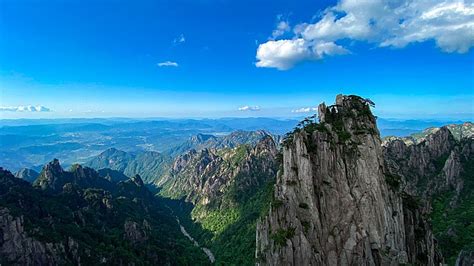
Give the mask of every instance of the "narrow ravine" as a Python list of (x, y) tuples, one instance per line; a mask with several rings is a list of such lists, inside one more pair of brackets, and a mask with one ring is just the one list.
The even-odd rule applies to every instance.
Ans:
[(186, 236), (196, 247), (201, 248), (201, 249), (206, 255), (211, 263), (214, 263), (215, 261), (215, 257), (211, 250), (207, 248), (203, 247), (201, 247), (197, 241), (186, 231), (185, 227), (181, 225), (179, 218), (174, 214), (173, 210), (169, 206), (165, 205), (171, 212), (174, 217), (175, 215), (175, 218), (177, 222), (180, 227), (180, 229), (184, 236)]
[(206, 254), (209, 259), (210, 262), (213, 263), (215, 262), (215, 258), (212, 252), (208, 248), (202, 247), (199, 244), (186, 230), (181, 224), (178, 218), (176, 216), (176, 219), (180, 227), (181, 231), (189, 240), (193, 242), (195, 246), (201, 248), (202, 251)]

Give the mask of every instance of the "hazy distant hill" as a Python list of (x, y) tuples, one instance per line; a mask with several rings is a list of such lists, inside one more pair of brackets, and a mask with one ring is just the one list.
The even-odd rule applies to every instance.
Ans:
[[(38, 119), (0, 120), (0, 164), (15, 172), (23, 168), (33, 168), (49, 161), (53, 158), (61, 158), (64, 165), (71, 165), (75, 163), (83, 163), (107, 149), (113, 147), (126, 152), (151, 151), (161, 152), (170, 151), (173, 156), (188, 149), (178, 147), (182, 145), (192, 147), (193, 143), (187, 143), (191, 137), (200, 134), (217, 136), (226, 135), (235, 131), (251, 131), (264, 130), (274, 135), (281, 135), (293, 129), (299, 121), (295, 119), (249, 118), (193, 119), (139, 119), (117, 118), (103, 119), (98, 118), (94, 119)], [(396, 120), (378, 118), (378, 124), (382, 136), (406, 136), (430, 127), (462, 122), (454, 121)], [(173, 153), (172, 149), (177, 149)]]
[(110, 148), (84, 164), (92, 168), (100, 170), (100, 169), (107, 168), (121, 172), (127, 176), (133, 176), (137, 174), (141, 175), (145, 183), (151, 183), (160, 178), (168, 169), (171, 163), (171, 157), (157, 152), (146, 151), (146, 152), (129, 153), (112, 148)]
[(263, 138), (267, 136), (272, 136), (278, 144), (280, 138), (279, 135), (273, 135), (265, 130), (247, 131), (239, 130), (223, 136), (218, 136), (202, 134), (198, 134), (192, 137), (183, 143), (166, 151), (166, 153), (174, 157), (188, 151), (192, 149), (201, 150), (207, 148), (214, 148), (218, 149), (223, 148), (233, 148), (239, 145), (244, 144), (248, 144), (253, 145), (260, 141)]
[(32, 169), (26, 168), (24, 168), (15, 173), (15, 177), (22, 179), (31, 183), (33, 183), (39, 175), (39, 173)]
[(113, 118), (111, 119), (76, 119), (0, 120), (0, 165), (16, 171), (22, 168), (31, 168), (49, 161), (53, 158), (61, 158), (64, 165), (71, 165), (75, 163), (83, 163), (107, 149), (113, 147), (126, 152), (155, 151), (162, 152), (181, 145), (197, 134), (208, 135), (225, 135), (237, 130), (251, 131), (260, 130), (266, 130), (275, 135), (291, 129), (298, 122), (294, 120), (284, 120), (265, 118), (236, 118), (214, 119), (127, 119)]

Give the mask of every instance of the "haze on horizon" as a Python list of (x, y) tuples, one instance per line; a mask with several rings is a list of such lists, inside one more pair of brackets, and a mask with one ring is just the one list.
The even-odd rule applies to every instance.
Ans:
[(371, 99), (376, 103), (375, 114), (385, 118), (474, 120), (474, 3), (470, 1), (388, 1), (380, 0), (361, 3), (354, 0), (328, 1), (219, 1), (215, 0), (143, 1), (124, 2), (114, 1), (61, 1), (9, 0), (0, 2), (0, 119), (19, 118), (128, 117), (136, 118), (151, 117), (183, 118), (188, 117), (300, 117), (313, 112), (320, 102), (331, 103), (336, 94), (357, 94)]

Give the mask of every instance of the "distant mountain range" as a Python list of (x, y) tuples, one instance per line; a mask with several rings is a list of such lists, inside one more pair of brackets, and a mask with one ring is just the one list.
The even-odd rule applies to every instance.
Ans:
[[(372, 115), (367, 101), (360, 97), (340, 95), (333, 106), (320, 105), (319, 119), (313, 116), (291, 126), (286, 135), (270, 131), (273, 120), (229, 120), (215, 126), (214, 120), (156, 121), (123, 121), (100, 124), (48, 125), (18, 127), (17, 136), (32, 134), (51, 139), (80, 136), (85, 141), (79, 150), (103, 147), (91, 145), (99, 139), (118, 144), (86, 158), (83, 164), (69, 164), (66, 171), (55, 158), (40, 169), (23, 168), (14, 174), (0, 168), (0, 260), (0, 264), (33, 264), (94, 264), (99, 262), (110, 264), (208, 265), (213, 261), (218, 265), (263, 265), (404, 264), (433, 265), (444, 261), (453, 264), (457, 261), (470, 264), (474, 248), (473, 213), (474, 141), (473, 124), (469, 122), (419, 130), (407, 137), (391, 136), (381, 139), (376, 123), (396, 123), (379, 119)], [(250, 127), (259, 121), (267, 126), (267, 130), (247, 130), (215, 131), (235, 127)], [(163, 141), (160, 152), (146, 149), (151, 135)], [(59, 148), (50, 150), (47, 154), (67, 154), (62, 142)], [(140, 148), (120, 149), (138, 140), (143, 141)], [(36, 144), (25, 149), (33, 153), (42, 151)], [(5, 131), (15, 136), (13, 127)], [(418, 123), (410, 121), (407, 127), (413, 127)], [(14, 157), (3, 160), (12, 163)]]
[[(39, 171), (44, 164), (54, 158), (61, 158), (64, 165), (69, 166), (75, 163), (84, 163), (105, 150), (111, 147), (127, 152), (153, 151), (163, 153), (170, 150), (169, 155), (176, 155), (180, 153), (179, 148), (183, 143), (188, 142), (191, 137), (199, 134), (218, 137), (223, 135), (227, 135), (235, 131), (251, 131), (264, 130), (275, 136), (282, 135), (291, 130), (297, 125), (298, 120), (292, 119), (248, 118), (196, 119), (136, 119), (120, 118), (98, 119), (34, 119), (0, 120), (0, 164), (13, 171), (17, 171), (23, 168), (30, 168)], [(463, 122), (461, 121), (395, 120), (378, 118), (378, 124), (382, 136), (406, 136), (429, 127), (437, 127), (448, 124), (458, 124)]]

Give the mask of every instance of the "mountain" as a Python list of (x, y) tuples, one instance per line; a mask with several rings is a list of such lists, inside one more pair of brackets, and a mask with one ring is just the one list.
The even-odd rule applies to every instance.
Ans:
[(145, 152), (129, 153), (112, 148), (110, 148), (88, 161), (85, 165), (95, 169), (100, 169), (107, 168), (121, 172), (127, 176), (133, 176), (138, 173), (143, 179), (145, 183), (152, 183), (156, 180), (161, 178), (168, 169), (172, 159), (168, 156), (161, 153), (150, 151)]
[(39, 173), (32, 169), (26, 168), (22, 168), (22, 169), (15, 173), (15, 177), (22, 179), (28, 182), (33, 183), (39, 175)]
[[(161, 184), (164, 177), (171, 165), (172, 159), (191, 150), (215, 149), (232, 148), (242, 144), (254, 145), (265, 137), (270, 136), (270, 133), (262, 130), (256, 131), (236, 131), (224, 136), (217, 137), (209, 134), (198, 134), (193, 136), (183, 143), (163, 153), (153, 152), (151, 151), (130, 153), (112, 148), (108, 149), (84, 164), (95, 169), (100, 169), (107, 168), (121, 172), (127, 176), (131, 176), (138, 174), (142, 177), (145, 183), (154, 183)], [(273, 137), (278, 140), (278, 136)]]
[(255, 251), (255, 228), (257, 219), (268, 206), (271, 194), (271, 190), (278, 167), (277, 158), (277, 150), (275, 142), (270, 135), (265, 135), (255, 144), (244, 144), (231, 148), (192, 150), (176, 158), (168, 174), (162, 181), (160, 195), (176, 199), (182, 199), (193, 204), (185, 210), (174, 207), (174, 211), (181, 212), (181, 222), (187, 222), (187, 228), (192, 229), (191, 234), (198, 238), (198, 242), (206, 244), (216, 256), (216, 263), (222, 265), (254, 265), (253, 255)]
[(33, 184), (33, 187), (46, 191), (53, 192), (61, 192), (66, 184), (71, 184), (86, 188), (102, 188), (110, 190), (113, 186), (113, 184), (99, 175), (96, 171), (88, 167), (83, 167), (77, 164), (72, 166), (70, 171), (65, 171), (61, 166), (58, 159), (54, 159), (53, 161), (45, 165), (43, 169)]
[[(390, 136), (384, 138), (384, 142), (387, 142), (395, 140), (401, 140), (407, 144), (407, 145), (416, 144), (423, 142), (429, 136), (435, 133), (441, 129), (441, 127), (431, 127), (419, 132), (418, 132), (406, 137), (398, 137)], [(453, 136), (456, 140), (466, 139), (474, 137), (474, 124), (471, 122), (465, 122), (461, 124), (452, 124), (442, 127), (450, 131)]]
[(314, 116), (302, 122), (300, 127), (286, 137), (283, 143), (283, 166), (277, 177), (273, 201), (269, 214), (258, 223), (256, 232), (257, 244), (256, 255), (258, 265), (371, 265), (409, 264), (436, 265), (442, 260), (437, 250), (428, 221), (416, 197), (404, 191), (400, 191), (395, 182), (388, 181), (391, 173), (386, 168), (379, 132), (376, 126), (376, 119), (370, 111), (371, 102), (357, 96), (347, 96), (337, 95), (336, 104), (328, 107), (323, 104), (319, 106), (319, 123), (314, 122)]
[(97, 171), (99, 175), (100, 176), (109, 181), (115, 183), (117, 183), (121, 181), (125, 181), (129, 179), (128, 177), (121, 172), (116, 170), (113, 170), (109, 168), (103, 168)]
[[(384, 142), (383, 150), (386, 160), (387, 167), (392, 177), (396, 177), (396, 183), (405, 190), (417, 195), (426, 203), (425, 208), (431, 211), (431, 216), (434, 232), (444, 257), (450, 265), (454, 265), (460, 254), (467, 254), (474, 251), (474, 137), (472, 133), (472, 123), (466, 123), (459, 125), (449, 125), (444, 127), (425, 130), (421, 137), (415, 141), (408, 141), (404, 138), (393, 139)], [(471, 263), (464, 258), (466, 265), (472, 265), (474, 261), (471, 255)]]
[(8, 171), (0, 168), (0, 264), (5, 265), (44, 265), (85, 264), (140, 265), (144, 264), (175, 265), (206, 264), (207, 259), (200, 250), (182, 235), (175, 217), (170, 213), (168, 208), (147, 189), (138, 175), (128, 180), (113, 183), (100, 177), (98, 173), (92, 169), (78, 165), (73, 166), (70, 171), (65, 171), (60, 165), (57, 159), (46, 165), (34, 185), (15, 177)]
[(114, 147), (129, 153), (152, 151), (164, 152), (180, 145), (194, 135), (220, 135), (239, 130), (251, 131), (263, 129), (278, 135), (290, 129), (296, 124), (296, 120), (287, 120), (264, 118), (236, 118), (214, 119), (164, 119), (160, 118), (148, 119), (138, 119), (116, 118), (103, 119), (99, 118), (83, 119), (28, 119), (10, 120), (0, 119), (0, 165), (14, 171), (39, 165), (43, 165), (52, 158), (61, 158), (64, 165), (71, 165), (75, 163), (83, 164), (90, 158), (102, 152), (107, 148)]
[[(175, 157), (193, 149), (196, 150), (211, 149), (233, 148), (239, 145), (244, 144), (254, 145), (258, 142), (263, 138), (267, 136), (272, 135), (268, 132), (263, 130), (249, 131), (238, 130), (226, 135), (217, 137), (213, 135), (198, 134), (193, 136), (189, 139), (183, 143), (166, 151), (166, 153), (173, 157)], [(279, 139), (278, 135), (273, 135), (273, 137), (278, 143)]]

